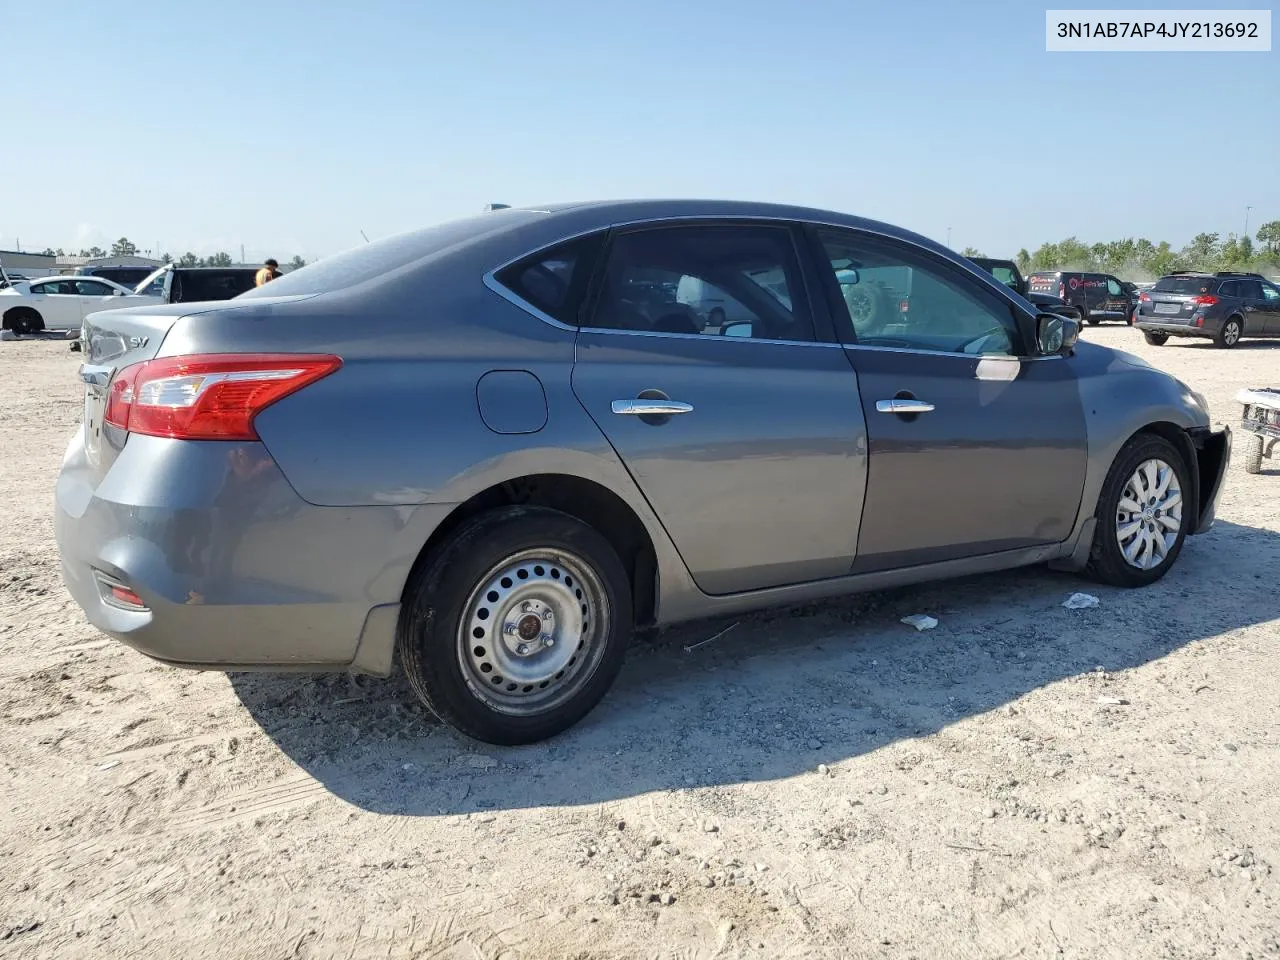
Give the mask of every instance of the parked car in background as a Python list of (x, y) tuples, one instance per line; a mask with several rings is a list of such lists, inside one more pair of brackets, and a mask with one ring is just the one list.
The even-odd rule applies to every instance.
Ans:
[(1083, 319), (1093, 326), (1104, 320), (1121, 320), (1128, 323), (1137, 300), (1136, 287), (1109, 274), (1060, 271), (1036, 271), (1028, 277), (1030, 292), (1053, 295), (1080, 309)]
[(139, 294), (159, 297), (163, 303), (180, 303), (228, 300), (254, 288), (257, 268), (249, 267), (178, 267), (170, 264), (155, 270), (140, 282), (136, 289)]
[(93, 276), (108, 280), (132, 290), (136, 288), (138, 284), (152, 275), (156, 268), (147, 266), (87, 266), (76, 269), (76, 276)]
[(1078, 320), (1083, 320), (1083, 314), (1079, 307), (1068, 304), (1061, 298), (1051, 293), (1032, 291), (1029, 283), (1021, 274), (1015, 261), (982, 257), (969, 257), (971, 261), (994, 276), (996, 280), (1004, 284), (1029, 301), (1039, 309), (1072, 317)]
[(1245, 337), (1280, 337), (1280, 287), (1256, 273), (1219, 272), (1215, 273), (1192, 273), (1188, 272), (1162, 277), (1149, 291), (1141, 294), (1135, 324), (1142, 331), (1147, 342), (1153, 345), (1163, 345), (1171, 336), (1209, 338), (1220, 348), (1232, 348)]
[(19, 334), (31, 334), (42, 330), (61, 331), (79, 329), (85, 316), (92, 312), (132, 306), (143, 306), (159, 303), (159, 297), (137, 295), (121, 285), (95, 277), (58, 276), (29, 281), (20, 281), (0, 290), (0, 328)]
[[(496, 210), (352, 249), (229, 301), (95, 313), (86, 320), (85, 418), (71, 439), (56, 486), (55, 526), (67, 587), (95, 626), (160, 661), (204, 669), (341, 670), (388, 675), (397, 651), (411, 686), (437, 716), (473, 737), (501, 744), (537, 741), (574, 725), (607, 693), (636, 629), (1049, 561), (1124, 588), (1153, 584), (1174, 565), (1186, 537), (1209, 528), (1229, 458), (1230, 429), (1213, 430), (1205, 400), (1175, 378), (1117, 350), (1077, 341), (1077, 321), (1038, 311), (991, 276), (933, 240), (887, 225), (822, 210), (728, 201), (624, 201)], [(717, 328), (679, 299), (685, 278), (699, 279), (739, 303), (744, 316)], [(911, 309), (857, 290), (908, 288)]]

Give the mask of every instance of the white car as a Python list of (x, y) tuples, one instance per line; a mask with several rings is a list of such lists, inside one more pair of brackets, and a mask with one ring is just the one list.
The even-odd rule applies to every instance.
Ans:
[(58, 276), (14, 283), (0, 290), (0, 328), (19, 334), (33, 333), (42, 330), (66, 331), (80, 329), (85, 316), (98, 311), (163, 303), (161, 296), (140, 295), (116, 283), (98, 277)]

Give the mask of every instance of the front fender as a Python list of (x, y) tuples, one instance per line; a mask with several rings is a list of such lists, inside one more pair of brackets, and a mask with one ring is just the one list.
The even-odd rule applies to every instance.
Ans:
[(1226, 454), (1217, 453), (1222, 441), (1208, 440), (1204, 457), (1196, 443), (1203, 438), (1221, 436), (1211, 431), (1209, 417), (1191, 389), (1175, 378), (1150, 366), (1136, 356), (1082, 342), (1069, 362), (1073, 364), (1086, 421), (1089, 454), (1076, 524), (1064, 547), (1064, 557), (1053, 565), (1058, 568), (1081, 569), (1087, 562), (1096, 520), (1096, 508), (1106, 476), (1120, 451), (1131, 438), (1145, 430), (1166, 435), (1181, 447), (1192, 469), (1197, 516), (1193, 532), (1202, 532), (1205, 508), (1213, 506), (1220, 488)]

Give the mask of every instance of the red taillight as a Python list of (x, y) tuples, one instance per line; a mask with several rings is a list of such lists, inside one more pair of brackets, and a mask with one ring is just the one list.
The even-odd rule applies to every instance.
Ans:
[(1212, 295), (1199, 295), (1191, 298), (1191, 303), (1204, 306), (1211, 306), (1216, 304), (1219, 302), (1217, 297)]
[(1151, 298), (1149, 294), (1145, 292), (1140, 294), (1139, 299), (1140, 302), (1151, 302)]
[(156, 359), (121, 369), (110, 383), (104, 420), (131, 433), (191, 440), (255, 440), (259, 437), (253, 425), (254, 418), (266, 407), (339, 369), (342, 359), (330, 355), (250, 354), (211, 354)]
[(1203, 327), (1204, 321), (1203, 317), (1196, 317), (1194, 321), (1193, 325), (1197, 327)]

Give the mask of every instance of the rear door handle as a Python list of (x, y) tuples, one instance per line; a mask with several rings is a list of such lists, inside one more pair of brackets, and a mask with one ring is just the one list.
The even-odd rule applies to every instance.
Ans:
[(620, 399), (612, 401), (611, 407), (612, 413), (619, 415), (654, 416), (674, 415), (693, 412), (693, 406), (687, 403), (670, 400), (644, 399)]
[(897, 415), (926, 413), (934, 411), (935, 407), (933, 403), (915, 399), (896, 398), (885, 400), (880, 400), (875, 403), (877, 412)]

